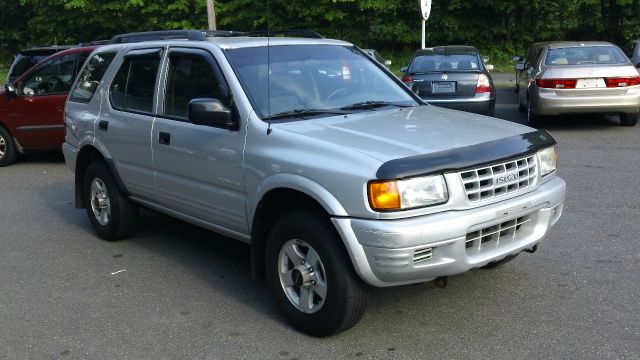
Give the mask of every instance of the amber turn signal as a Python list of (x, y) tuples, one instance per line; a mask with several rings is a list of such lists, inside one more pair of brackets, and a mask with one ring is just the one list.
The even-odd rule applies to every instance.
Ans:
[(401, 202), (397, 184), (397, 181), (371, 181), (368, 185), (368, 196), (371, 208), (375, 210), (397, 210), (401, 209)]

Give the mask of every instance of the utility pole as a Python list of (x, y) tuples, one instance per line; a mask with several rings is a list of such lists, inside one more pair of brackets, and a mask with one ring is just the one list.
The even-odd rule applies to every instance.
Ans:
[(216, 26), (215, 5), (215, 1), (213, 0), (207, 0), (206, 3), (207, 7), (207, 11), (208, 23), (209, 30), (216, 30)]

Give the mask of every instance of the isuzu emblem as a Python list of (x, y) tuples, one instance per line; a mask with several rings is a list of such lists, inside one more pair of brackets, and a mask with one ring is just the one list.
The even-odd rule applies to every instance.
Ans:
[(495, 178), (496, 184), (501, 184), (510, 182), (518, 179), (519, 177), (517, 172), (513, 172), (504, 175), (496, 176)]

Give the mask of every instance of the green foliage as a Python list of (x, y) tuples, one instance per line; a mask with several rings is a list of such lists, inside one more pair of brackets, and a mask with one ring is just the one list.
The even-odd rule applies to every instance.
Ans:
[[(608, 40), (623, 45), (626, 41), (640, 37), (640, 0), (435, 0), (427, 25), (427, 45), (460, 44), (474, 45), (498, 63), (507, 63), (512, 55), (522, 53), (530, 42), (559, 39), (580, 40)], [(206, 28), (206, 0), (0, 0), (0, 58), (6, 61), (19, 49), (36, 45), (69, 44), (110, 38), (118, 33), (164, 29), (189, 29)], [(405, 57), (419, 47), (421, 36), (419, 0), (317, 0), (313, 2), (297, 0), (217, 0), (216, 5), (217, 20), (219, 28), (239, 30), (310, 28), (332, 38), (344, 39), (364, 48), (375, 48), (391, 57)]]

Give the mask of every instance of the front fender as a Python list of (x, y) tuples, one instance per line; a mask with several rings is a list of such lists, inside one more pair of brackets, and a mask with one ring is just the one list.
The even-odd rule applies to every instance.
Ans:
[(269, 191), (282, 188), (296, 190), (309, 196), (319, 203), (325, 209), (329, 215), (341, 217), (349, 215), (342, 205), (334, 196), (334, 195), (321, 185), (310, 179), (299, 175), (288, 173), (278, 173), (265, 178), (255, 192), (249, 196), (247, 201), (248, 223), (252, 225), (257, 207), (260, 201)]

